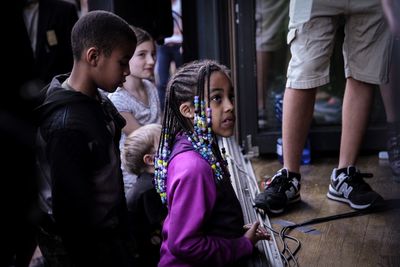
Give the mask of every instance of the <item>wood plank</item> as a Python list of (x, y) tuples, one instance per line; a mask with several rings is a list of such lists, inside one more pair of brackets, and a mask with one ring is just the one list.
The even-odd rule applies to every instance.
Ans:
[[(362, 172), (374, 172), (374, 178), (366, 180), (376, 191), (382, 195), (391, 208), (384, 211), (317, 224), (310, 226), (321, 232), (317, 235), (307, 234), (294, 229), (290, 234), (300, 240), (302, 247), (297, 255), (299, 266), (388, 266), (400, 266), (400, 184), (393, 181), (387, 162), (379, 161), (377, 154), (360, 156), (358, 166)], [(348, 205), (327, 199), (326, 195), (329, 183), (329, 179), (332, 169), (337, 165), (337, 158), (326, 156), (315, 159), (311, 165), (301, 167), (302, 176), (301, 203), (295, 205), (279, 216), (268, 215), (274, 229), (281, 229), (280, 225), (274, 224), (274, 220), (280, 219), (299, 223), (317, 217), (321, 217), (353, 211)], [(261, 157), (251, 159), (254, 172), (259, 182), (265, 176), (272, 176), (282, 165), (273, 157)], [(278, 248), (282, 248), (277, 240)]]

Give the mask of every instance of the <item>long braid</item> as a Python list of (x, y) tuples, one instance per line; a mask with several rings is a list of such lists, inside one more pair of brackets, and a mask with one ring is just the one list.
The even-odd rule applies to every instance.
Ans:
[[(208, 99), (210, 95), (210, 77), (212, 72), (217, 71), (221, 71), (225, 73), (229, 76), (229, 72), (227, 68), (212, 60), (201, 60), (192, 62), (181, 66), (170, 79), (167, 86), (167, 91), (164, 112), (163, 127), (155, 163), (155, 188), (160, 195), (163, 203), (166, 203), (166, 189), (167, 169), (170, 155), (175, 138), (178, 133), (182, 133), (186, 135), (191, 142), (196, 151), (209, 162), (213, 170), (217, 182), (225, 177), (229, 177), (229, 173), (226, 167), (226, 161), (222, 155), (211, 128), (211, 118), (210, 101), (205, 101), (205, 85)], [(193, 103), (198, 107), (195, 113), (194, 123), (182, 115), (179, 108), (181, 104), (188, 101)], [(207, 107), (204, 106), (207, 102)]]
[[(227, 162), (225, 156), (225, 148), (221, 147), (223, 148), (220, 149), (217, 142), (217, 139), (212, 131), (209, 132), (212, 136), (212, 140), (213, 140), (212, 144), (210, 144), (210, 148), (212, 149), (214, 155), (217, 159), (218, 162), (224, 163), (225, 172), (229, 177), (229, 173), (226, 168)], [(200, 88), (204, 88), (204, 83), (206, 77), (207, 80), (207, 89), (206, 87), (208, 99), (207, 104), (208, 102), (207, 108), (210, 108), (210, 99), (209, 97), (211, 93), (210, 88), (210, 80), (211, 76), (210, 67), (206, 67), (205, 70), (206, 72), (204, 73), (205, 77), (204, 76), (199, 79), (202, 83), (198, 88), (198, 93), (202, 95), (201, 98), (203, 98), (204, 90), (205, 89), (201, 90)], [(223, 67), (222, 71), (224, 71), (229, 77), (229, 70)]]

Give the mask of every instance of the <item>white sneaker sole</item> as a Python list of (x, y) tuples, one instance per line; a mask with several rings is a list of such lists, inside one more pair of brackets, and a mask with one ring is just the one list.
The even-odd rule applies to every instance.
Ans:
[[(288, 201), (287, 205), (290, 205), (298, 202), (301, 201), (301, 196), (300, 193), (297, 197), (289, 201)], [(274, 209), (269, 209), (270, 212), (274, 214), (279, 214), (283, 212), (284, 212), (284, 211), (286, 207), (278, 210)]]
[(365, 209), (371, 206), (372, 203), (363, 205), (358, 205), (353, 203), (348, 199), (344, 197), (338, 192), (330, 185), (329, 186), (329, 190), (327, 194), (327, 196), (329, 199), (341, 202), (346, 203), (352, 207), (353, 209), (357, 209), (362, 210), (360, 209)]

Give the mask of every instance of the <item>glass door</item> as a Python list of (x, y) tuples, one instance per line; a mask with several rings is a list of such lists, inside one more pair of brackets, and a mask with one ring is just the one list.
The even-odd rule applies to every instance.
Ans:
[[(282, 103), (286, 80), (286, 69), (291, 56), (287, 41), (287, 33), (289, 1), (285, 0), (235, 0), (233, 6), (233, 23), (234, 53), (232, 61), (237, 91), (236, 95), (238, 118), (238, 138), (245, 149), (249, 149), (253, 146), (257, 146), (260, 153), (276, 153), (277, 141), (281, 135)], [(340, 140), (342, 99), (345, 86), (341, 45), (344, 37), (343, 29), (339, 29), (331, 62), (331, 83), (318, 89), (313, 120), (309, 135), (312, 149), (316, 151), (338, 151)], [(364, 139), (363, 149), (368, 150), (385, 149), (385, 116), (382, 101), (377, 87), (369, 128)]]

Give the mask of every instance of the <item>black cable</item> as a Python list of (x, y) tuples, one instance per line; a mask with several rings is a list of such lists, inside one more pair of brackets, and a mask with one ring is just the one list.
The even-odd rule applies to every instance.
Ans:
[[(268, 229), (274, 234), (278, 236), (282, 244), (283, 248), (280, 252), (281, 257), (284, 262), (285, 266), (290, 266), (290, 262), (294, 262), (294, 266), (299, 266), (296, 258), (295, 257), (299, 251), (301, 247), (301, 242), (297, 239), (289, 235), (288, 232), (298, 227), (330, 221), (339, 219), (352, 217), (356, 216), (363, 215), (374, 212), (384, 211), (390, 208), (390, 204), (389, 206), (388, 203), (378, 203), (377, 206), (374, 202), (375, 205), (367, 209), (348, 212), (329, 216), (321, 217), (316, 218), (304, 221), (300, 223), (286, 226), (283, 227), (280, 232), (276, 231), (271, 227), (263, 223), (264, 227)], [(246, 177), (250, 182), (254, 182), (257, 187), (258, 185), (252, 178), (243, 168), (241, 168), (234, 158), (227, 154), (226, 156), (231, 159), (233, 163), (240, 172), (244, 173)], [(288, 244), (286, 239), (287, 239), (296, 243), (296, 246), (293, 252), (291, 250)], [(257, 207), (256, 209), (259, 213), (265, 220), (265, 213), (261, 212)], [(392, 206), (398, 208), (398, 204), (392, 203)], [(254, 198), (250, 198), (254, 207)], [(287, 257), (286, 254), (290, 254)]]
[(316, 218), (305, 221), (301, 223), (296, 224), (287, 226), (289, 228), (293, 229), (298, 227), (307, 225), (320, 223), (339, 219), (352, 217), (360, 215), (362, 215), (374, 212), (380, 211), (379, 206), (376, 206), (376, 207), (363, 210), (358, 210), (345, 213), (338, 214), (329, 216), (321, 217)]
[[(300, 223), (286, 226), (283, 227), (279, 232), (268, 226), (269, 225), (263, 224), (263, 225), (276, 235), (278, 235), (283, 248), (280, 252), (281, 257), (284, 262), (285, 266), (290, 266), (290, 262), (294, 262), (294, 266), (298, 266), (297, 260), (295, 257), (301, 247), (301, 242), (297, 239), (289, 235), (288, 231), (292, 230), (298, 227), (330, 221), (339, 219), (352, 217), (356, 216), (363, 215), (374, 212), (384, 211), (387, 207), (383, 205), (376, 205), (376, 206), (363, 210), (358, 210), (339, 214), (311, 219)], [(287, 243), (286, 239), (293, 241), (297, 244), (294, 251), (291, 250), (288, 243)]]
[[(281, 256), (284, 260), (287, 266), (290, 266), (290, 262), (292, 261), (294, 262), (294, 266), (298, 266), (298, 264), (297, 260), (295, 256), (300, 249), (301, 245), (300, 241), (297, 239), (287, 234), (286, 232), (291, 230), (290, 228), (286, 226), (281, 229), (280, 234), (280, 239), (282, 243), (283, 247), (281, 254)], [(296, 247), (294, 251), (293, 253), (290, 248), (288, 243), (284, 239), (289, 239), (296, 242)], [(288, 254), (290, 255), (286, 256), (285, 255), (285, 251), (287, 255)]]
[[(300, 241), (294, 237), (291, 236), (286, 233), (288, 230), (292, 230), (287, 227), (281, 228), (283, 229), (279, 232), (274, 229), (266, 224), (263, 224), (264, 227), (268, 229), (274, 234), (280, 237), (279, 238), (279, 239), (282, 244), (283, 248), (283, 250), (279, 252), (283, 261), (286, 266), (290, 266), (290, 261), (294, 261), (295, 262), (295, 266), (298, 266), (297, 259), (296, 261), (295, 256), (300, 249), (301, 245)], [(285, 239), (288, 239), (295, 242), (297, 244), (296, 248), (294, 252), (291, 252), (291, 251)], [(286, 250), (288, 254), (289, 252), (289, 257), (286, 256)]]

